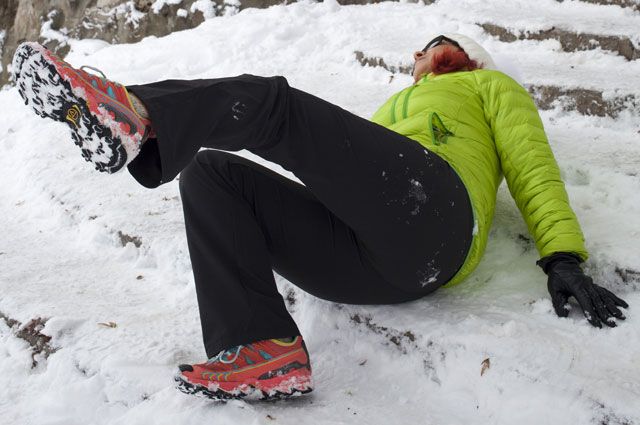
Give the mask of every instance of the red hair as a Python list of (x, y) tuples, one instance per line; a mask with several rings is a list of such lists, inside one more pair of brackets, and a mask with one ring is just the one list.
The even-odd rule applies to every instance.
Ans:
[(466, 52), (458, 49), (444, 49), (441, 51), (434, 54), (431, 64), (432, 64), (432, 72), (435, 74), (443, 74), (463, 70), (465, 68), (470, 71), (481, 68), (476, 61), (470, 59)]

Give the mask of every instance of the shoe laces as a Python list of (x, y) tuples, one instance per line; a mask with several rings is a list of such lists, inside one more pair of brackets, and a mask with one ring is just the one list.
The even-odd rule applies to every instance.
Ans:
[[(91, 66), (85, 65), (81, 66), (80, 69), (84, 71), (86, 69), (84, 68), (91, 70), (100, 74), (101, 78), (104, 78), (102, 79), (107, 80), (106, 76), (105, 75), (102, 71), (97, 68)], [(85, 72), (87, 72), (86, 70)]]
[[(218, 361), (225, 364), (229, 364), (235, 362), (239, 356), (240, 350), (245, 346), (241, 345), (236, 346), (230, 349), (222, 350), (215, 356), (208, 360), (207, 363), (208, 364), (214, 363)], [(235, 351), (233, 358), (229, 359), (227, 355), (225, 360), (225, 355), (233, 352)]]

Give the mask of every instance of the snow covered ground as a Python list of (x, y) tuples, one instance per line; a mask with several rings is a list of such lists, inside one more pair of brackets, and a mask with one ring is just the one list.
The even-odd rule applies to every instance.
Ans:
[[(567, 319), (556, 318), (546, 288), (546, 277), (534, 263), (539, 257), (505, 184), (500, 188), (493, 230), (483, 262), (466, 282), (418, 301), (397, 306), (361, 307), (324, 302), (300, 291), (282, 278), (278, 282), (311, 352), (316, 388), (309, 396), (278, 403), (232, 401), (224, 405), (185, 395), (173, 389), (172, 377), (176, 364), (203, 360), (204, 356), (177, 181), (151, 191), (137, 185), (127, 172), (111, 176), (95, 172), (81, 157), (63, 125), (40, 119), (23, 106), (15, 88), (0, 91), (0, 312), (23, 323), (37, 317), (49, 318), (44, 329), (57, 351), (33, 368), (30, 346), (0, 319), (0, 423), (5, 424), (383, 424), (640, 424), (640, 120), (629, 112), (615, 119), (588, 117), (558, 109), (541, 113), (573, 206), (583, 228), (591, 257), (584, 267), (596, 282), (613, 290), (630, 304), (626, 319), (613, 329), (593, 329), (575, 307)], [(209, 19), (198, 28), (130, 45), (111, 46), (94, 40), (72, 41), (71, 64), (97, 66), (111, 78), (129, 84), (172, 78), (205, 78), (243, 74), (286, 75), (291, 85), (324, 98), (367, 118), (392, 94), (413, 82), (407, 74), (393, 77), (382, 68), (362, 67), (354, 58), (356, 49), (395, 65), (410, 65), (412, 51), (422, 48), (429, 33), (460, 31), (480, 41), (523, 82), (598, 89), (640, 96), (640, 64), (606, 51), (562, 52), (555, 41), (503, 43), (484, 34), (476, 22), (492, 22), (514, 29), (544, 29), (553, 25), (569, 30), (629, 36), (639, 46), (640, 13), (614, 6), (600, 6), (573, 1), (494, 0), (489, 2), (442, 0), (433, 5), (393, 3), (359, 6), (304, 2)], [(481, 363), (489, 357), (491, 366), (481, 375)], [(139, 239), (123, 246), (125, 235)], [(275, 164), (266, 165), (293, 178)], [(267, 163), (245, 151), (247, 157)], [(99, 325), (115, 321), (116, 327)]]

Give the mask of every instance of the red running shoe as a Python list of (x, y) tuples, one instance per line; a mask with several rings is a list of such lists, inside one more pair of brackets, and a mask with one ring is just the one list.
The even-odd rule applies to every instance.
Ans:
[(134, 108), (125, 87), (119, 84), (73, 67), (36, 42), (26, 42), (19, 45), (13, 57), (12, 70), (18, 90), (27, 105), (30, 105), (37, 115), (66, 123), (70, 126), (74, 143), (81, 148), (83, 157), (94, 164), (97, 170), (111, 173), (118, 171), (137, 155), (151, 128), (150, 121), (140, 117)]
[(307, 349), (301, 336), (297, 336), (290, 344), (276, 339), (263, 340), (246, 345), (241, 345), (222, 351), (205, 363), (190, 365), (183, 364), (179, 366), (180, 371), (175, 376), (180, 391), (190, 394), (200, 394), (216, 400), (237, 399), (247, 397), (265, 399), (285, 398), (300, 395), (312, 391), (311, 368)]

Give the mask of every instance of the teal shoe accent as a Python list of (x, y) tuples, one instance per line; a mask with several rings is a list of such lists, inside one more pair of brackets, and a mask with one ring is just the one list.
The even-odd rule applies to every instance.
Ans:
[(245, 360), (248, 365), (251, 365), (255, 363), (255, 362), (251, 360), (248, 356), (245, 356)]
[(260, 350), (259, 353), (265, 360), (269, 360), (272, 359), (272, 356), (262, 350)]
[(116, 99), (116, 95), (115, 94), (112, 87), (110, 86), (108, 86), (107, 92), (108, 94), (111, 98)]
[(98, 85), (96, 80), (91, 80), (91, 84), (94, 88), (98, 89)]

